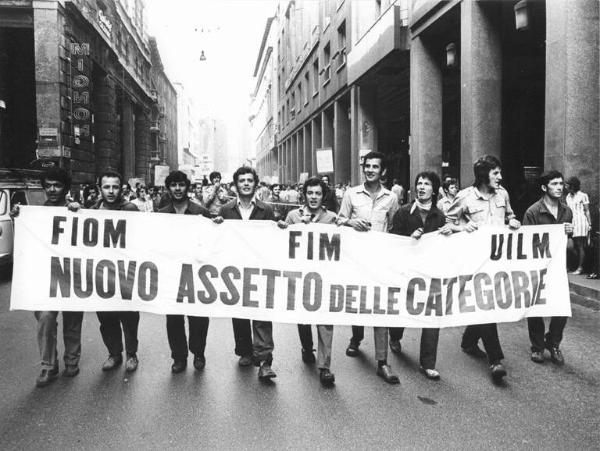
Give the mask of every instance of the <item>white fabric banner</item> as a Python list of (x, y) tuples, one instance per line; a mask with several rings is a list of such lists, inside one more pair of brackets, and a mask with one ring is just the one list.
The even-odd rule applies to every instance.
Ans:
[(173, 313), (199, 316), (248, 318), (290, 323), (379, 326), (444, 327), (495, 322), (517, 321), (528, 316), (571, 316), (570, 301), (565, 264), (567, 239), (562, 225), (521, 227), (516, 233), (503, 228), (484, 228), (471, 234), (461, 233), (446, 237), (436, 233), (426, 234), (419, 240), (378, 232), (356, 232), (350, 228), (319, 224), (296, 224), (283, 231), (270, 221), (226, 221), (220, 225), (200, 216), (88, 210), (72, 213), (57, 207), (22, 207), (16, 222), (14, 268), (10, 310), (66, 310), (77, 311), (136, 310), (160, 314)]

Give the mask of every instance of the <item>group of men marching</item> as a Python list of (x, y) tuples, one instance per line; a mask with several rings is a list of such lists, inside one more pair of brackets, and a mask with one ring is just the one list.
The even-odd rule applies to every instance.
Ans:
[[(309, 178), (303, 185), (304, 205), (291, 211), (277, 222), (281, 228), (298, 223), (320, 223), (350, 227), (365, 234), (371, 231), (387, 232), (419, 239), (423, 234), (434, 232), (446, 235), (464, 231), (472, 232), (484, 224), (500, 225), (515, 229), (521, 227), (512, 210), (507, 192), (502, 186), (501, 164), (494, 156), (485, 156), (474, 162), (474, 184), (459, 192), (446, 214), (436, 207), (441, 182), (436, 172), (424, 171), (415, 176), (415, 201), (401, 207), (395, 194), (382, 185), (381, 180), (386, 171), (384, 153), (371, 152), (364, 156), (362, 167), (365, 182), (346, 191), (337, 214), (325, 208), (324, 201), (328, 194), (328, 185), (318, 177)], [(238, 198), (223, 206), (216, 217), (205, 208), (189, 199), (190, 181), (184, 172), (172, 171), (165, 181), (169, 200), (158, 212), (173, 214), (203, 215), (218, 224), (230, 220), (276, 220), (272, 208), (256, 197), (260, 179), (253, 168), (241, 167), (232, 175)], [(109, 355), (101, 367), (105, 372), (122, 366), (124, 349), (126, 371), (135, 371), (137, 366), (139, 312), (97, 312), (101, 334)], [(236, 352), (240, 366), (258, 366), (258, 378), (265, 380), (277, 377), (272, 367), (274, 344), (272, 322), (240, 319), (232, 318)], [(178, 374), (186, 369), (190, 351), (194, 356), (193, 363), (195, 370), (201, 370), (206, 366), (205, 350), (210, 318), (188, 316), (189, 340), (186, 335), (184, 315), (166, 315), (167, 334), (173, 360), (171, 371)], [(540, 177), (541, 198), (527, 210), (522, 224), (564, 224), (565, 233), (572, 234), (572, 213), (561, 201), (564, 182), (562, 173), (549, 170)], [(475, 358), (488, 358), (492, 379), (500, 382), (507, 373), (502, 363), (503, 355), (496, 324), (481, 324), (466, 327), (462, 338), (461, 349)], [(330, 369), (332, 348), (333, 325), (318, 325), (317, 358), (314, 353), (311, 325), (298, 325), (303, 362), (316, 363), (323, 386), (332, 386), (336, 379)], [(36, 384), (42, 388), (58, 377), (57, 338), (57, 312), (36, 312), (38, 339), (42, 365)], [(532, 362), (544, 362), (544, 350), (548, 349), (552, 361), (557, 364), (564, 363), (560, 347), (566, 317), (551, 318), (549, 330), (545, 335), (544, 318), (528, 318)], [(400, 353), (404, 328), (374, 327), (376, 374), (390, 384), (399, 384), (399, 379), (387, 361), (388, 347), (394, 353)], [(81, 328), (83, 312), (63, 312), (63, 323), (65, 376), (72, 377), (78, 374), (81, 349)], [(138, 207), (122, 198), (123, 177), (114, 171), (105, 171), (99, 178), (100, 198), (92, 209), (136, 211)], [(66, 207), (74, 211), (80, 208), (79, 204), (66, 200), (72, 182), (67, 172), (59, 168), (51, 168), (44, 173), (41, 180), (47, 196), (45, 205)], [(435, 380), (441, 377), (435, 366), (440, 329), (422, 329), (420, 349), (420, 370), (429, 379)], [(345, 354), (350, 357), (358, 357), (365, 327), (354, 326)], [(18, 216), (18, 207), (11, 213)], [(484, 350), (478, 346), (481, 338)]]

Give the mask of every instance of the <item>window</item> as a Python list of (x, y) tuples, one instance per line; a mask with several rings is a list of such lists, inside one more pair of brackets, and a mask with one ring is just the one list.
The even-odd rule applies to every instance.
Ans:
[(297, 98), (298, 102), (297, 109), (299, 112), (301, 109), (303, 100), (302, 89), (302, 84), (300, 81), (298, 84), (298, 91)]
[(324, 48), (323, 53), (323, 58), (325, 66), (324, 69), (324, 84), (326, 84), (330, 79), (330, 62), (331, 56), (330, 43), (327, 43)]
[(338, 67), (342, 67), (346, 62), (346, 25), (345, 20), (338, 28)]
[(313, 64), (313, 96), (317, 95), (319, 88), (319, 64), (318, 59), (315, 59), (314, 63)]
[(305, 93), (303, 101), (304, 101), (305, 105), (308, 104), (309, 100), (309, 73), (308, 70), (305, 74), (304, 79), (305, 77), (305, 87), (306, 85)]
[(295, 94), (293, 91), (291, 94), (291, 107), (289, 110), (290, 112), (291, 120), (294, 120), (295, 118), (296, 108), (295, 110), (296, 104)]

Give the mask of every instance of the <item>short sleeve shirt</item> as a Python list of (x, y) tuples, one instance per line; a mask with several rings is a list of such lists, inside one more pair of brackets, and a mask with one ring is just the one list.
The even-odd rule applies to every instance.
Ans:
[(487, 195), (482, 194), (476, 187), (471, 186), (460, 191), (449, 208), (446, 214), (448, 221), (457, 224), (465, 224), (471, 221), (479, 225), (505, 225), (507, 219), (513, 218), (515, 216), (509, 201), (509, 196), (506, 190), (501, 187), (491, 194)]
[(374, 200), (363, 184), (347, 189), (342, 200), (339, 212), (339, 218), (355, 219), (357, 218), (367, 220), (371, 225), (371, 230), (383, 232), (387, 232), (391, 229), (393, 216), (399, 208), (399, 204), (397, 196), (389, 190), (382, 186)]

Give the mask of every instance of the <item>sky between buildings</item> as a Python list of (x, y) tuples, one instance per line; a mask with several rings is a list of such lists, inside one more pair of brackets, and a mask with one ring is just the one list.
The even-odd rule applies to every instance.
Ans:
[[(165, 71), (172, 82), (181, 82), (190, 94), (201, 116), (209, 116), (225, 120), (228, 132), (228, 145), (233, 154), (247, 155), (251, 145), (248, 120), (252, 76), (267, 18), (275, 15), (277, 0), (146, 0), (149, 34), (156, 37)], [(203, 50), (207, 61), (199, 61)]]

